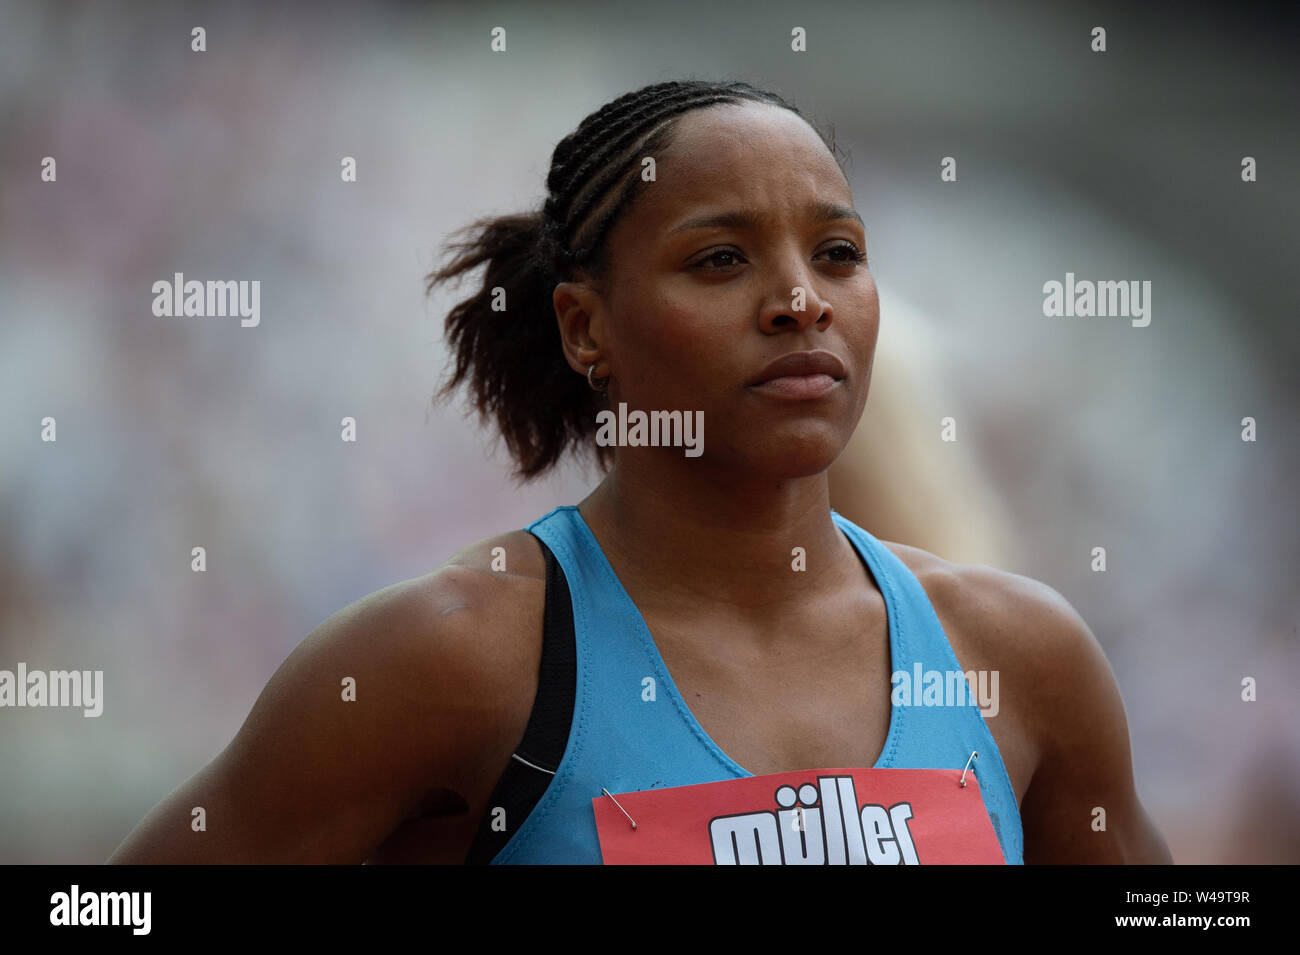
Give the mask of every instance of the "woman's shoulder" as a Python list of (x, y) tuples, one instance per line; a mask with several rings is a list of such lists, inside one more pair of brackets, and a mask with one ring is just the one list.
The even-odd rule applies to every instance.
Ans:
[(1040, 748), (1063, 738), (1072, 727), (1124, 725), (1124, 714), (1115, 677), (1100, 643), (1078, 611), (1059, 591), (1038, 579), (978, 564), (960, 564), (908, 545), (882, 541), (914, 573), (927, 595), (963, 668), (999, 672), (1002, 696), (1031, 728)]
[(964, 624), (990, 638), (1014, 639), (1028, 630), (1066, 631), (1076, 630), (1084, 621), (1060, 592), (1038, 579), (981, 564), (962, 564), (910, 545), (889, 541), (881, 541), (917, 578), (936, 610), (942, 608)]
[(1095, 763), (1122, 776), (1128, 751), (1127, 726), (1116, 680), (1100, 645), (1076, 609), (1053, 587), (1037, 579), (983, 565), (952, 562), (917, 547), (882, 541), (917, 578), (932, 605), (962, 670), (997, 674), (997, 716), (990, 724), (1019, 799), (1023, 799), (1032, 779), (1050, 779), (1062, 761), (1051, 758), (1076, 746), (1094, 746), (1099, 736), (1107, 742), (1095, 752)]
[(428, 586), (445, 598), (454, 597), (458, 603), (440, 610), (444, 614), (459, 607), (472, 612), (530, 609), (534, 598), (544, 599), (545, 581), (545, 562), (540, 543), (534, 535), (524, 530), (514, 530), (477, 541), (462, 548), (423, 578)]
[[(1100, 644), (1077, 610), (1054, 587), (1033, 578), (985, 566), (950, 562), (915, 547), (886, 542), (889, 550), (915, 574), (931, 601), (963, 669), (991, 670), (999, 673), (1001, 715), (990, 724), (1020, 800), (1027, 861), (1057, 863), (1171, 863), (1166, 844), (1140, 804), (1134, 789), (1129, 728), (1118, 684)], [(1100, 833), (1090, 826), (1080, 839), (1079, 819), (1091, 823), (1099, 806), (1107, 808), (1108, 824)]]
[(416, 630), (430, 635), (430, 651), (444, 657), (451, 653), (471, 664), (478, 663), (484, 673), (508, 678), (536, 668), (540, 652), (545, 593), (545, 563), (539, 541), (527, 531), (515, 530), (476, 541), (458, 550), (442, 564), (421, 577), (393, 585), (362, 600), (374, 601), (382, 612), (410, 621)]
[(881, 541), (916, 576), (947, 631), (952, 622), (966, 645), (1010, 662), (1023, 660), (1026, 664), (1045, 660), (1046, 651), (1078, 650), (1095, 640), (1081, 616), (1063, 595), (1048, 584), (1034, 578), (980, 564), (957, 563), (911, 545)]
[(364, 668), (384, 696), (437, 695), (446, 706), (462, 698), (487, 705), (509, 724), (518, 710), (526, 720), (540, 662), (545, 590), (545, 566), (539, 543), (526, 531), (514, 531), (470, 543), (428, 573), (378, 589), (336, 612), (305, 640), (299, 651), (339, 667)]

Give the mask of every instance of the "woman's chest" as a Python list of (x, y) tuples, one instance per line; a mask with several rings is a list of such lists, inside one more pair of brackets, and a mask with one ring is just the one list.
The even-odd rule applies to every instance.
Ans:
[[(763, 638), (733, 630), (702, 631), (675, 618), (646, 616), (646, 622), (678, 694), (699, 726), (727, 756), (754, 775), (826, 767), (873, 767), (880, 758), (893, 725), (895, 690), (904, 678), (894, 660), (884, 618), (810, 619), (802, 634)], [(958, 637), (949, 642), (964, 672), (973, 672), (974, 682), (967, 680), (971, 697), (979, 701), (1019, 804), (1035, 770), (1036, 751), (1028, 729), (1029, 722), (1014, 698), (1003, 697), (989, 660), (976, 660)], [(981, 702), (991, 693), (998, 698), (989, 707)]]

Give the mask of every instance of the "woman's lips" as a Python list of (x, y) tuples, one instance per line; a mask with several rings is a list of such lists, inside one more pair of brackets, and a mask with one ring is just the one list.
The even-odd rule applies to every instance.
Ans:
[(827, 374), (810, 374), (808, 375), (784, 376), (770, 379), (759, 384), (748, 386), (752, 389), (776, 397), (796, 399), (811, 399), (823, 397), (841, 382)]
[[(790, 352), (772, 361), (749, 381), (750, 386), (757, 386), (781, 379), (811, 378), (828, 377), (833, 381), (845, 379), (846, 375), (845, 364), (836, 354), (823, 349)], [(814, 382), (798, 386), (802, 390), (824, 386), (824, 383)]]

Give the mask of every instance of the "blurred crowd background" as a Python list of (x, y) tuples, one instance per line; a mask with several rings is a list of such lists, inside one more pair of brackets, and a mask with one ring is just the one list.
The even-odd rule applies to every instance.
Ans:
[[(323, 619), (369, 592), (428, 572), (461, 547), (582, 499), (598, 478), (573, 463), (543, 482), (516, 488), (503, 447), (458, 405), (430, 402), (447, 369), (441, 321), (457, 290), (423, 296), (423, 279), (450, 233), (475, 218), (537, 206), (554, 144), (601, 104), (644, 84), (685, 76), (742, 79), (777, 90), (835, 133), (866, 229), (883, 318), (871, 396), (855, 441), (832, 470), (833, 506), (880, 537), (1043, 579), (1075, 604), (1104, 646), (1125, 697), (1140, 795), (1180, 862), (1300, 862), (1300, 737), (1296, 491), (1300, 289), (1293, 266), (1300, 209), (1296, 8), (1154, 4), (1076, 9), (1029, 3), (676, 4), (4, 4), (0, 37), (0, 668), (104, 670), (104, 715), (88, 720), (78, 710), (0, 709), (0, 863), (101, 862), (155, 803), (224, 748), (278, 664)], [(188, 278), (261, 280), (261, 323), (154, 317), (151, 284), (179, 272)], [(1070, 271), (1080, 278), (1151, 280), (1152, 322), (1044, 317), (1042, 284)], [(958, 442), (939, 442), (939, 418), (957, 418)], [(358, 182), (340, 182), (341, 157), (357, 157)], [(957, 158), (958, 182), (939, 181), (943, 156)], [(1257, 158), (1258, 182), (1241, 182), (1241, 157)], [(358, 442), (340, 442), (342, 417), (358, 420)], [(790, 51), (792, 27), (807, 29), (808, 52)], [(207, 572), (190, 571), (193, 546), (207, 548)], [(1242, 678), (1258, 680), (1258, 702), (1241, 702)], [(39, 440), (44, 416), (57, 419), (57, 443)], [(57, 158), (57, 183), (40, 181), (44, 156)], [(1107, 28), (1107, 52), (1090, 50), (1092, 27)], [(1242, 417), (1257, 419), (1258, 441), (1241, 441)], [(191, 52), (192, 27), (206, 28), (207, 52)], [(1107, 548), (1107, 572), (1091, 571), (1094, 546)], [(506, 52), (489, 50), (495, 26), (506, 28)]]

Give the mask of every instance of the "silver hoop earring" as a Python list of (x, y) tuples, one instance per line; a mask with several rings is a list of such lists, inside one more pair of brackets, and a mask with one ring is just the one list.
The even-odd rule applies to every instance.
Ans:
[(587, 376), (588, 383), (592, 390), (599, 392), (607, 392), (609, 377), (607, 376), (598, 380), (603, 383), (598, 387), (593, 381), (592, 375), (596, 366), (594, 363), (589, 366)]

